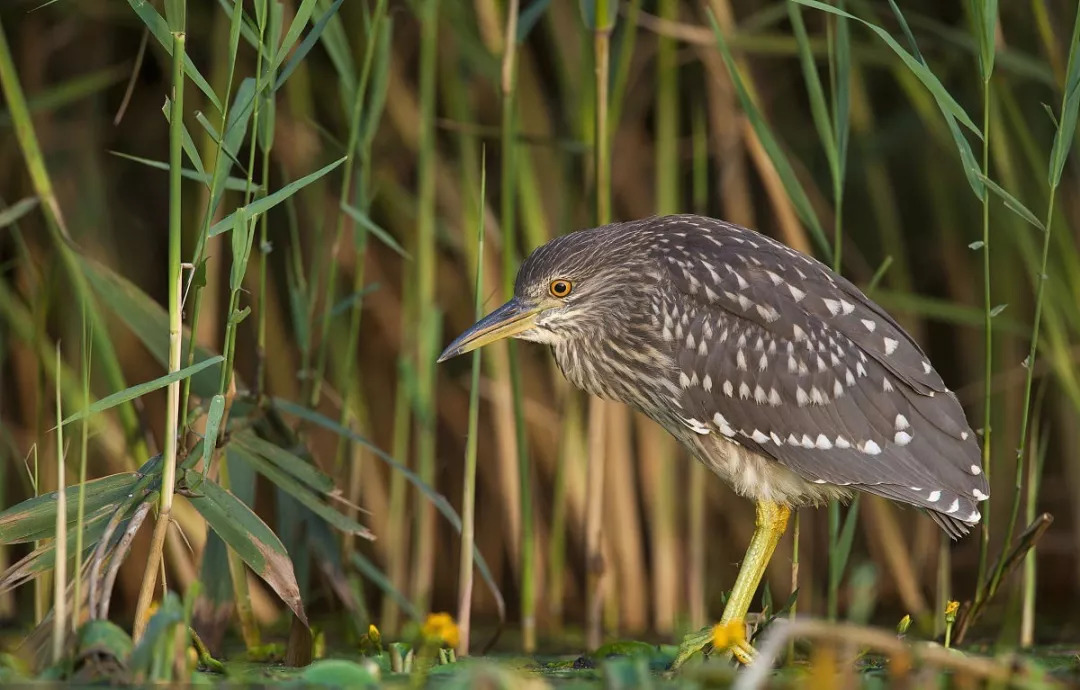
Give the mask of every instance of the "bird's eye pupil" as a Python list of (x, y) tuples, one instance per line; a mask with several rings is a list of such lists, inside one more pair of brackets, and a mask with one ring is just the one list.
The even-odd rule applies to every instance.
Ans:
[(564, 280), (555, 280), (550, 284), (549, 289), (551, 294), (556, 297), (565, 297), (571, 292), (571, 282)]

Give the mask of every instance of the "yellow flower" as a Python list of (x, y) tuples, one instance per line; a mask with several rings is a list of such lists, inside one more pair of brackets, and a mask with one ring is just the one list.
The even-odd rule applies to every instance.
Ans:
[(422, 627), (422, 635), (426, 639), (442, 643), (449, 647), (453, 648), (457, 646), (459, 641), (459, 628), (449, 613), (439, 613), (429, 614)]
[(951, 622), (955, 621), (959, 607), (959, 601), (949, 601), (946, 606), (945, 613), (946, 621)]
[(745, 626), (741, 620), (733, 620), (725, 623), (719, 623), (714, 626), (713, 633), (713, 645), (718, 650), (725, 650), (739, 644), (745, 643)]
[(374, 624), (370, 624), (367, 636), (370, 641), (377, 647), (381, 644), (381, 634), (377, 628)]

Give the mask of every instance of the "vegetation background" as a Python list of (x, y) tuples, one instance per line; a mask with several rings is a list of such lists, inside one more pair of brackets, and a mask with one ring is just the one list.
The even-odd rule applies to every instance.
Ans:
[[(942, 633), (946, 601), (989, 600), (974, 637), (1008, 644), (1076, 640), (1080, 597), (1080, 378), (1076, 364), (1080, 331), (1080, 199), (1075, 159), (1048, 185), (1047, 166), (1075, 142), (1061, 109), (1072, 74), (1075, 1), (898, 2), (906, 27), (888, 2), (847, 0), (844, 9), (885, 29), (910, 59), (908, 27), (929, 70), (910, 63), (865, 24), (782, 0), (635, 0), (607, 3), (485, 0), (210, 2), (146, 2), (5, 0), (0, 7), (4, 95), (0, 126), (0, 506), (7, 507), (57, 487), (57, 444), (67, 444), (65, 486), (89, 479), (133, 471), (167, 446), (167, 395), (158, 388), (77, 423), (57, 437), (56, 389), (67, 411), (164, 374), (171, 277), (181, 261), (199, 266), (182, 314), (200, 346), (225, 355), (220, 388), (187, 379), (180, 456), (195, 458), (215, 393), (224, 394), (234, 424), (252, 400), (285, 399), (355, 431), (350, 438), (288, 410), (286, 426), (300, 435), (277, 445), (316, 466), (341, 490), (319, 496), (354, 534), (315, 529), (311, 509), (269, 472), (229, 456), (225, 483), (275, 530), (292, 559), (304, 607), (311, 618), (361, 635), (371, 621), (390, 637), (429, 611), (459, 611), (461, 536), (404, 474), (381, 461), (377, 448), (406, 465), (471, 522), (467, 450), (476, 453), (475, 544), (506, 601), (505, 648), (579, 649), (621, 636), (670, 641), (717, 616), (753, 527), (753, 509), (694, 463), (653, 423), (570, 392), (543, 347), (497, 345), (485, 351), (476, 388), (467, 357), (435, 367), (440, 348), (472, 321), (477, 297), (486, 311), (501, 303), (520, 257), (552, 236), (612, 219), (695, 211), (752, 227), (840, 267), (909, 329), (966, 407), (974, 428), (991, 427), (989, 532), (949, 545), (931, 521), (911, 510), (864, 496), (857, 511), (802, 510), (796, 560), (789, 532), (766, 576), (773, 610), (784, 607), (798, 562), (798, 612), (892, 625), (910, 613), (923, 637)], [(182, 491), (164, 545), (166, 583), (179, 593), (198, 578), (207, 586), (195, 610), (196, 626), (215, 650), (233, 620), (253, 647), (259, 630), (287, 629), (288, 610), (263, 579), (239, 572)], [(152, 550), (151, 519), (135, 536), (113, 592), (112, 618), (129, 627)], [(26, 626), (43, 619), (52, 600), (49, 572), (0, 595), (0, 617)], [(1023, 566), (1007, 572), (996, 597), (986, 597), (998, 553), (1045, 510), (1055, 518)], [(256, 77), (256, 122), (222, 151), (216, 134), (247, 77)], [(186, 31), (182, 130), (169, 125), (176, 74), (169, 29)], [(478, 582), (473, 593), (473, 624), (489, 630), (499, 620), (500, 599)], [(1027, 367), (1038, 284), (1046, 273), (1037, 356)], [(943, 92), (988, 136), (943, 116)], [(0, 545), (0, 566), (16, 563), (30, 548)], [(31, 117), (21, 120), (10, 87), (19, 82)], [(169, 163), (172, 145), (183, 148), (184, 182)], [(478, 428), (469, 435), (471, 391), (479, 393)], [(1014, 198), (982, 191), (983, 173)]]

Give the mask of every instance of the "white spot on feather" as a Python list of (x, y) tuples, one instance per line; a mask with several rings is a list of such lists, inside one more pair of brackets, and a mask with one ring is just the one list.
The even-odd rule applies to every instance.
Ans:
[(953, 501), (946, 510), (946, 513), (952, 514), (958, 511), (959, 507), (959, 503), (958, 499), (954, 499)]
[(894, 436), (894, 441), (897, 445), (904, 446), (908, 444), (912, 440), (912, 436), (908, 432), (904, 431), (898, 431)]
[(788, 288), (794, 300), (798, 302), (805, 298), (805, 292), (797, 288), (793, 285), (788, 284)]
[(884, 341), (885, 355), (891, 355), (895, 351), (899, 344), (897, 340), (887, 337), (882, 340)]
[(840, 301), (828, 298), (824, 298), (823, 301), (830, 314), (834, 316), (838, 314), (841, 308)]
[(881, 448), (874, 440), (867, 440), (858, 448), (864, 453), (870, 455), (876, 455), (881, 453)]
[(982, 501), (990, 497), (978, 489), (973, 489), (973, 494), (974, 498), (978, 501)]
[(932, 502), (936, 502), (940, 499), (941, 495), (941, 490), (931, 491), (928, 495), (928, 501)]
[(973, 464), (970, 468), (971, 474), (977, 476), (982, 473), (982, 469), (978, 464)]
[(874, 332), (876, 328), (876, 322), (868, 319), (861, 319), (861, 323), (865, 326), (868, 331)]
[(815, 444), (817, 448), (825, 450), (831, 449), (833, 444), (824, 434), (819, 434), (816, 440)]

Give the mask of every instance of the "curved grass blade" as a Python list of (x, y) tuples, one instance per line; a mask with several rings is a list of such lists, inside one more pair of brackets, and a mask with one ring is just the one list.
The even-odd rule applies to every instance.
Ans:
[[(171, 57), (172, 45), (172, 36), (167, 22), (147, 0), (128, 0), (128, 3), (150, 31), (150, 32)], [(222, 105), (213, 89), (197, 68), (189, 55), (184, 56), (184, 72), (203, 93), (218, 112), (222, 112)]]
[(79, 411), (63, 420), (61, 426), (74, 422), (159, 389), (176, 382), (183, 380), (225, 359), (219, 355), (177, 371), (171, 372), (159, 378), (133, 386), (105, 397), (97, 401), (84, 410)]
[(210, 228), (209, 235), (214, 236), (232, 229), (238, 216), (242, 216), (251, 219), (260, 214), (268, 211), (308, 185), (314, 182), (339, 166), (346, 160), (347, 155), (333, 162), (318, 170), (288, 184), (273, 193), (259, 199), (244, 207), (238, 209), (221, 220)]
[(269, 461), (265, 457), (239, 445), (230, 444), (227, 449), (229, 457), (241, 460), (271, 481), (275, 486), (288, 494), (319, 517), (343, 532), (357, 535), (370, 539), (375, 538), (368, 528), (329, 506), (301, 482)]
[(913, 56), (898, 43), (887, 31), (872, 23), (835, 7), (813, 0), (791, 0), (794, 2), (839, 16), (857, 21), (869, 28), (883, 40), (904, 63), (908, 68), (933, 95), (943, 109), (948, 111), (981, 140), (982, 136), (981, 131), (928, 67)]
[(384, 229), (371, 220), (369, 216), (362, 211), (345, 202), (341, 202), (341, 209), (389, 248), (404, 258), (410, 260), (412, 259), (411, 255)]
[(0, 211), (0, 229), (16, 223), (20, 219), (39, 205), (39, 199), (36, 197), (27, 197)]
[(295, 454), (271, 442), (264, 439), (251, 431), (243, 431), (233, 435), (230, 444), (239, 445), (249, 452), (260, 456), (282, 470), (288, 473), (314, 491), (321, 493), (330, 493), (334, 491), (335, 487), (333, 479), (311, 463), (304, 460)]
[(750, 95), (739, 70), (732, 57), (729, 46), (720, 29), (711, 10), (709, 16), (715, 39), (723, 60), (736, 91), (742, 108), (779, 176), (797, 214), (810, 231), (827, 262), (832, 263), (833, 251), (810, 201), (796, 175), (788, 159)]
[[(297, 48), (281, 70), (273, 86), (273, 91), (279, 90), (287, 79), (307, 55), (321, 36), (331, 18), (335, 15), (344, 0), (335, 0), (332, 6), (316, 21), (311, 30)], [(282, 46), (282, 55), (288, 54), (289, 47)]]
[[(118, 151), (110, 150), (109, 153), (120, 158), (138, 163), (159, 170), (166, 171), (170, 169), (168, 163), (153, 160), (136, 156)], [(209, 189), (213, 176), (205, 172), (183, 168), (181, 174), (184, 178), (201, 183)], [(246, 191), (249, 187), (249, 182), (245, 179), (229, 176), (224, 178), (224, 189), (235, 191)], [(255, 183), (250, 186), (253, 191), (257, 192), (261, 190), (261, 186)], [(2, 214), (0, 214), (0, 227), (3, 227)]]
[[(192, 495), (187, 498), (218, 536), (235, 551), (248, 566), (271, 587), (302, 623), (307, 626), (307, 619), (300, 596), (292, 561), (278, 537), (253, 511), (235, 496), (208, 478), (199, 485), (199, 495)], [(184, 477), (189, 483), (201, 480), (201, 475), (188, 469)]]
[(1080, 7), (1078, 7), (1074, 22), (1066, 71), (1065, 88), (1062, 111), (1052, 147), (1048, 180), (1051, 188), (1056, 188), (1060, 183), (1064, 166), (1074, 140), (1080, 103), (1080, 52), (1077, 48), (1080, 43)]
[[(79, 255), (78, 260), (91, 286), (98, 295), (147, 348), (152, 356), (165, 368), (168, 363), (168, 314), (160, 305), (134, 284), (105, 266), (87, 257)], [(219, 365), (213, 365), (191, 377), (191, 390), (199, 398), (209, 398), (218, 392)], [(195, 362), (201, 362), (218, 356), (204, 348), (196, 346)], [(189, 347), (190, 333), (184, 330), (184, 348)]]

